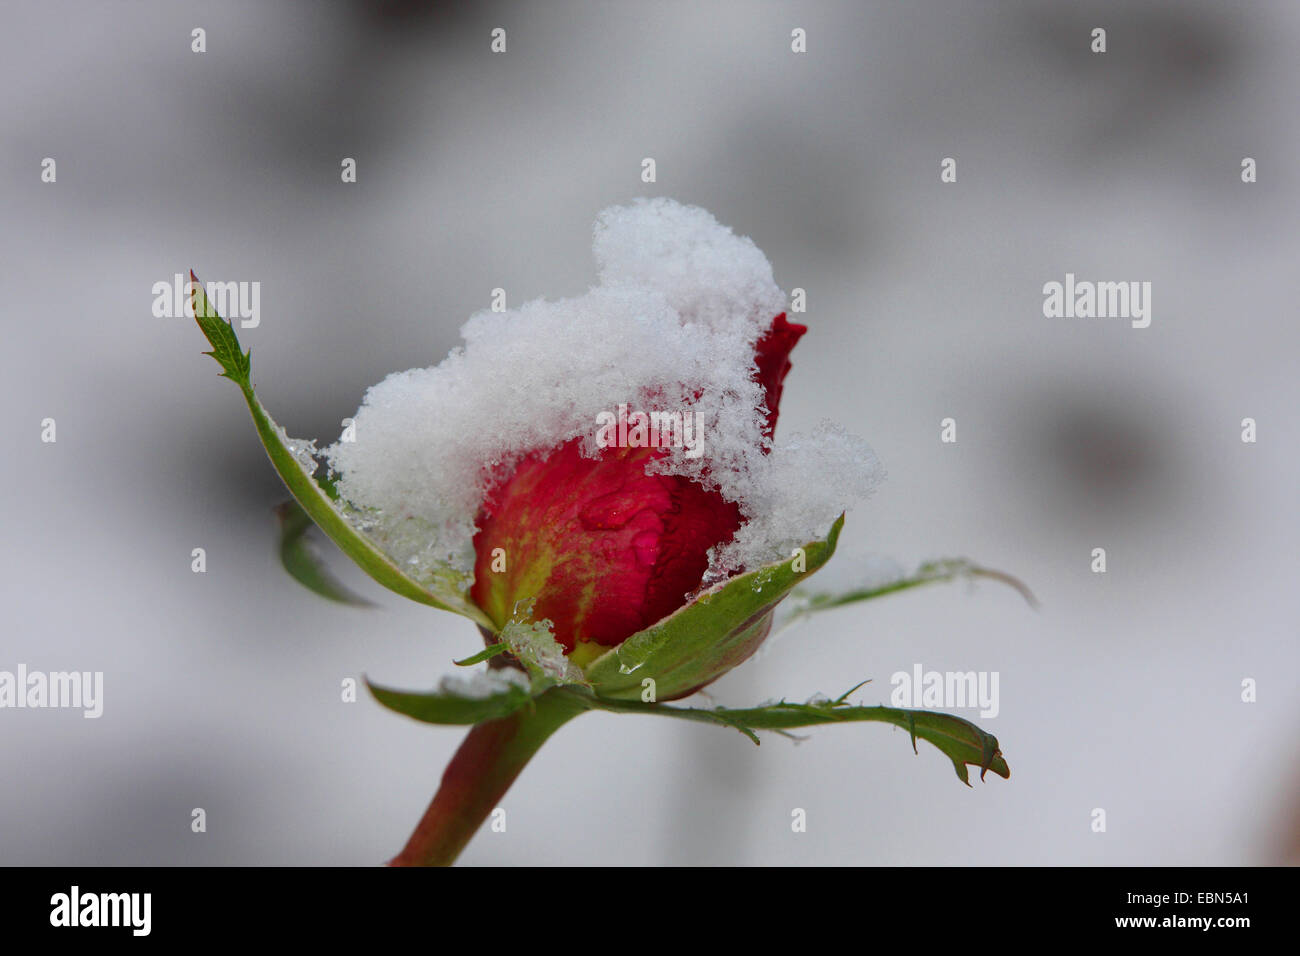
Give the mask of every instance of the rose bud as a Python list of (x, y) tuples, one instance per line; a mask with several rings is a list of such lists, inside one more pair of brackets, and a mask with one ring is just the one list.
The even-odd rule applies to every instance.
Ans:
[[(507, 622), (520, 602), (534, 600), (534, 617), (551, 620), (556, 638), (575, 661), (582, 664), (679, 608), (701, 584), (713, 549), (732, 541), (743, 520), (739, 505), (692, 478), (677, 474), (647, 473), (646, 464), (665, 456), (665, 448), (606, 447), (590, 458), (582, 454), (582, 440), (575, 437), (551, 452), (529, 454), (506, 476), (492, 484), (479, 514), (474, 585), (470, 595), (499, 628)], [(782, 382), (790, 367), (789, 352), (806, 329), (780, 314), (756, 345), (755, 372), (767, 411), (764, 432), (769, 439), (777, 419)], [(505, 572), (493, 573), (494, 554), (510, 556)]]
[[(570, 659), (581, 667), (684, 606), (693, 595), (740, 572), (789, 557), (791, 549), (826, 534), (834, 518), (873, 487), (878, 467), (867, 446), (828, 426), (781, 446), (772, 443), (791, 351), (807, 328), (789, 322), (768, 261), (750, 240), (735, 235), (703, 210), (655, 199), (605, 211), (597, 223), (594, 247), (601, 279), (586, 295), (556, 302), (534, 301), (512, 311), (479, 313), (463, 328), (466, 345), (437, 367), (400, 373), (371, 388), (355, 418), (355, 441), (341, 441), (327, 451), (343, 496), (365, 516), (367, 533), (419, 580), (454, 569), (468, 585), (468, 599), (487, 616), (489, 642), (522, 613), (545, 623)], [(732, 666), (751, 653), (763, 636), (755, 628), (754, 639), (725, 659)], [(699, 682), (718, 676), (714, 667)]]

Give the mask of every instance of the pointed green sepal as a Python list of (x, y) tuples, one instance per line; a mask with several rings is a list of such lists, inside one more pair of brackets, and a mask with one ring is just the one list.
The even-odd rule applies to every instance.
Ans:
[(507, 716), (530, 703), (534, 696), (525, 685), (487, 676), (496, 672), (478, 675), (484, 684), (476, 688), (471, 680), (459, 685), (447, 680), (438, 690), (426, 692), (402, 691), (366, 682), (368, 688), (379, 703), (389, 709), (422, 722), (445, 725), (470, 725)]
[(502, 642), (489, 645), (481, 651), (464, 659), (452, 661), (455, 665), (465, 667), (477, 665), (509, 651), (509, 646)]
[(329, 569), (309, 535), (315, 525), (296, 500), (291, 499), (276, 506), (275, 513), (280, 533), (279, 555), (282, 565), (291, 576), (305, 587), (324, 598), (340, 603), (361, 607), (374, 607), (371, 602), (353, 593), (340, 582)]
[(1032, 608), (1038, 608), (1037, 599), (1025, 584), (1010, 574), (981, 566), (963, 558), (948, 558), (928, 562), (920, 566), (914, 573), (895, 578), (884, 583), (839, 593), (795, 591), (791, 596), (792, 614), (796, 617), (881, 597), (932, 583), (944, 583), (960, 580), (988, 579), (1005, 584), (1017, 591)]
[(576, 687), (555, 688), (551, 693), (571, 695), (590, 709), (622, 713), (651, 714), (720, 725), (738, 730), (758, 744), (757, 731), (767, 731), (788, 734), (791, 730), (824, 724), (856, 722), (880, 722), (892, 724), (908, 731), (915, 752), (917, 738), (932, 744), (951, 760), (958, 778), (969, 786), (968, 765), (980, 768), (982, 780), (987, 770), (1008, 779), (1011, 771), (1000, 751), (997, 739), (963, 718), (935, 712), (884, 707), (851, 705), (845, 702), (850, 691), (835, 700), (813, 701), (801, 704), (782, 701), (769, 705), (745, 709), (680, 707), (637, 700), (615, 700), (598, 697)]
[(652, 678), (656, 682), (658, 700), (669, 700), (684, 696), (722, 675), (749, 657), (769, 634), (773, 609), (792, 589), (827, 562), (833, 554), (843, 522), (843, 515), (834, 522), (825, 540), (809, 542), (791, 558), (736, 577), (707, 590), (668, 617), (635, 634), (586, 666), (585, 671), (591, 685), (599, 696), (619, 699), (640, 698), (643, 679)]
[(350, 558), (378, 583), (400, 595), (423, 604), (460, 614), (487, 628), (493, 627), (488, 617), (462, 594), (449, 587), (436, 584), (426, 586), (409, 577), (381, 550), (346, 519), (341, 504), (336, 504), (337, 493), (328, 479), (319, 481), (313, 477), (317, 467), (310, 443), (293, 442), (281, 427), (275, 423), (257, 398), (251, 382), (251, 352), (243, 352), (232, 324), (219, 316), (207, 297), (201, 284), (191, 271), (192, 304), (197, 323), (212, 346), (210, 354), (222, 367), (221, 374), (236, 383), (243, 393), (259, 436), (273, 466), (305, 514)]

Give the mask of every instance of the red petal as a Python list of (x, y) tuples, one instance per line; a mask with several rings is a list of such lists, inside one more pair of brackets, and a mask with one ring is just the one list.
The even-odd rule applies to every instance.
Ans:
[[(499, 626), (509, 619), (518, 600), (535, 599), (533, 617), (551, 619), (557, 639), (570, 651), (579, 640), (611, 646), (676, 610), (700, 583), (707, 566), (709, 548), (730, 540), (740, 526), (740, 508), (683, 476), (645, 475), (645, 465), (660, 452), (652, 449), (609, 448), (594, 459), (583, 457), (576, 438), (548, 455), (527, 457), (508, 480), (492, 491), (483, 506), (476, 538), (476, 581), (470, 596)], [(493, 572), (493, 550), (505, 549), (506, 571)]]
[(757, 342), (756, 349), (757, 380), (764, 390), (765, 402), (768, 412), (764, 433), (769, 439), (773, 435), (778, 415), (784, 379), (791, 367), (789, 356), (796, 343), (808, 329), (805, 325), (789, 323), (784, 312), (775, 317), (772, 325)]

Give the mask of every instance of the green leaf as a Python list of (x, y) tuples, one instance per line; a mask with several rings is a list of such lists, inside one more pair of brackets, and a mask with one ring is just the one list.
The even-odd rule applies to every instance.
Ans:
[(1016, 589), (1031, 607), (1037, 608), (1039, 603), (1025, 584), (1009, 574), (980, 566), (966, 559), (950, 558), (925, 563), (912, 575), (899, 578), (882, 585), (835, 594), (829, 593), (805, 593), (797, 590), (792, 597), (795, 615), (799, 616), (872, 599), (932, 583), (950, 582), (959, 579), (983, 578), (998, 581)]
[(504, 643), (498, 642), (488, 646), (483, 650), (469, 657), (459, 660), (452, 661), (458, 666), (466, 667), (475, 665), (486, 661), (508, 651), (509, 647)]
[(705, 592), (667, 618), (635, 634), (585, 667), (588, 680), (601, 697), (640, 698), (643, 678), (654, 678), (658, 699), (668, 700), (684, 696), (743, 662), (756, 650), (770, 630), (772, 610), (797, 584), (825, 564), (832, 555), (844, 520), (840, 515), (824, 541), (815, 541), (803, 546), (799, 571), (794, 560), (782, 561), (736, 577)]
[(496, 693), (478, 694), (459, 691), (448, 681), (438, 690), (426, 692), (399, 691), (374, 684), (367, 680), (367, 686), (378, 702), (389, 709), (422, 722), (444, 725), (467, 725), (500, 718), (509, 715), (532, 701), (533, 695), (527, 688), (513, 684), (505, 685)]
[(251, 354), (242, 350), (233, 326), (216, 313), (196, 276), (191, 271), (194, 311), (197, 323), (214, 349), (209, 353), (222, 367), (222, 375), (232, 380), (242, 391), (263, 445), (275, 469), (307, 516), (350, 558), (378, 583), (407, 598), (433, 607), (458, 613), (489, 629), (493, 624), (483, 612), (452, 587), (439, 584), (426, 587), (405, 574), (388, 556), (348, 522), (333, 499), (338, 496), (328, 478), (319, 482), (312, 477), (317, 467), (310, 443), (291, 442), (283, 428), (274, 422), (257, 398), (251, 383)]
[(927, 711), (846, 704), (850, 691), (834, 701), (809, 702), (801, 704), (784, 702), (746, 709), (678, 707), (635, 700), (616, 700), (594, 696), (575, 687), (556, 688), (552, 693), (571, 695), (590, 709), (622, 713), (653, 714), (731, 727), (758, 743), (757, 731), (785, 733), (793, 729), (824, 724), (868, 721), (889, 723), (907, 730), (915, 752), (917, 738), (930, 742), (950, 759), (960, 780), (970, 786), (967, 765), (979, 767), (981, 780), (988, 770), (1009, 779), (1010, 770), (1000, 751), (997, 739), (969, 721), (955, 716)]
[(372, 603), (348, 590), (330, 571), (308, 537), (308, 533), (315, 525), (295, 500), (291, 499), (276, 507), (275, 511), (280, 531), (279, 553), (282, 565), (293, 578), (318, 595), (337, 602), (362, 607), (374, 607)]

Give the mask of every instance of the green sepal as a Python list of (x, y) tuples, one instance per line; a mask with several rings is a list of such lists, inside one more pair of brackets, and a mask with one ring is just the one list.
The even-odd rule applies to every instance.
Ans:
[(465, 667), (477, 665), (509, 651), (509, 647), (505, 643), (500, 642), (489, 645), (481, 651), (464, 659), (452, 661), (455, 665)]
[(826, 539), (805, 544), (798, 555), (733, 578), (700, 594), (672, 615), (635, 634), (587, 665), (584, 672), (598, 696), (618, 699), (639, 698), (644, 678), (654, 678), (658, 699), (667, 700), (684, 696), (722, 675), (749, 657), (769, 634), (772, 610), (795, 586), (826, 563), (833, 554), (843, 522), (842, 514), (833, 524)]
[(251, 352), (243, 352), (232, 324), (217, 315), (197, 277), (191, 271), (193, 308), (197, 323), (212, 347), (210, 354), (222, 367), (221, 375), (233, 381), (242, 391), (262, 443), (275, 469), (307, 516), (367, 574), (386, 588), (417, 602), (463, 615), (491, 629), (492, 623), (478, 607), (450, 587), (425, 587), (404, 573), (388, 556), (348, 522), (334, 499), (337, 495), (330, 480), (318, 481), (313, 477), (316, 467), (315, 460), (305, 461), (291, 449), (284, 429), (275, 423), (256, 396), (251, 381)]
[(917, 739), (926, 740), (950, 758), (960, 781), (970, 786), (967, 765), (979, 767), (981, 780), (988, 770), (1008, 779), (1011, 771), (1000, 751), (997, 739), (969, 721), (952, 715), (928, 711), (847, 704), (846, 699), (850, 691), (833, 701), (815, 701), (801, 704), (782, 701), (769, 705), (745, 709), (680, 707), (637, 700), (616, 700), (602, 698), (573, 687), (554, 688), (551, 693), (572, 695), (589, 709), (623, 713), (652, 714), (720, 725), (737, 730), (758, 744), (758, 730), (786, 733), (794, 729), (824, 724), (868, 721), (889, 723), (908, 731), (915, 753)]
[(315, 526), (309, 516), (293, 498), (274, 508), (280, 533), (279, 556), (283, 567), (293, 578), (313, 592), (332, 601), (359, 607), (374, 607), (371, 602), (351, 592), (334, 576), (309, 538), (309, 533)]
[(1017, 591), (1031, 607), (1038, 608), (1037, 599), (1025, 584), (1010, 574), (981, 566), (963, 558), (947, 558), (924, 563), (912, 574), (903, 576), (878, 585), (837, 593), (796, 591), (790, 596), (794, 617), (873, 599), (928, 584), (950, 582), (961, 579), (989, 579), (1005, 584)]
[(470, 725), (507, 716), (532, 702), (534, 695), (524, 687), (512, 685), (497, 693), (485, 696), (468, 696), (444, 689), (426, 692), (402, 691), (373, 684), (367, 678), (366, 685), (378, 702), (389, 709), (422, 722), (443, 725)]

